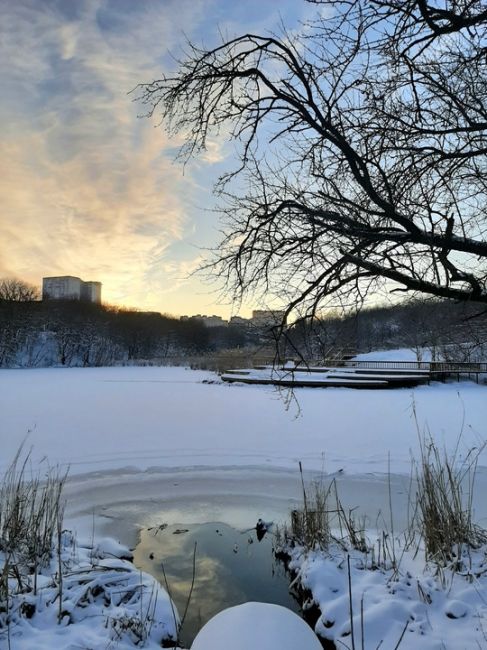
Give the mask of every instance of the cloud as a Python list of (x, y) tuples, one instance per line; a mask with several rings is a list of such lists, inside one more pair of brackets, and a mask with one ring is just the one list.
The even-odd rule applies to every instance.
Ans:
[(136, 118), (142, 110), (128, 93), (138, 83), (160, 78), (162, 72), (177, 65), (167, 52), (179, 54), (187, 36), (198, 43), (217, 44), (219, 29), (239, 32), (270, 29), (282, 11), (293, 11), (294, 3), (228, 3), (224, 0), (75, 0), (3, 0), (0, 31), (1, 84), (0, 119), (3, 128), (0, 164), (2, 171), (0, 178), (0, 276), (12, 275), (37, 284), (43, 275), (71, 274), (102, 282), (105, 301), (182, 313), (211, 309), (216, 299), (205, 285), (187, 277), (202, 260), (197, 245), (211, 247), (218, 237), (215, 219), (205, 210), (211, 202), (212, 180), (223, 171), (232, 152), (223, 133), (209, 138), (207, 150), (195, 165), (185, 170), (172, 162), (179, 141), (169, 139), (153, 121)]
[(153, 286), (162, 284), (161, 271), (179, 274), (187, 262), (163, 263), (173, 243), (191, 229), (186, 197), (192, 194), (192, 181), (164, 152), (176, 143), (169, 143), (162, 130), (146, 120), (137, 120), (137, 107), (127, 93), (139, 82), (150, 80), (160, 75), (161, 53), (178, 39), (172, 18), (174, 12), (188, 28), (199, 19), (204, 2), (127, 3), (127, 12), (119, 12), (124, 2), (89, 1), (77, 3), (77, 13), (68, 17), (60, 9), (62, 2), (21, 2), (4, 5), (2, 17), (2, 56), (6, 94), (0, 112), (8, 127), (0, 154), (2, 207), (0, 214), (0, 240), (3, 244), (0, 265), (0, 275), (13, 275), (38, 283), (42, 275), (71, 274), (104, 281), (105, 300), (149, 304), (155, 296)]

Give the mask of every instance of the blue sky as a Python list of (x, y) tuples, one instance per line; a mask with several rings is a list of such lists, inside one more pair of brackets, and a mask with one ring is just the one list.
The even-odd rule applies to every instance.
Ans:
[[(217, 140), (211, 142), (206, 156), (184, 168), (173, 160), (178, 141), (172, 140), (152, 121), (136, 117), (144, 110), (128, 93), (137, 83), (151, 81), (174, 68), (172, 55), (178, 56), (186, 38), (210, 47), (219, 43), (219, 31), (230, 36), (247, 31), (278, 31), (281, 19), (291, 28), (314, 9), (301, 0), (92, 0), (0, 0), (0, 40), (1, 80), (0, 117), (3, 135), (0, 153), (0, 277), (14, 276), (39, 285), (43, 275), (71, 274), (102, 282), (104, 301), (177, 314), (214, 313), (229, 316), (236, 309), (218, 300), (217, 287), (187, 276), (200, 264), (205, 249), (218, 242), (218, 218), (208, 210), (215, 204), (210, 190), (217, 175), (232, 163), (230, 150)], [(242, 312), (247, 315), (252, 305), (244, 305)]]

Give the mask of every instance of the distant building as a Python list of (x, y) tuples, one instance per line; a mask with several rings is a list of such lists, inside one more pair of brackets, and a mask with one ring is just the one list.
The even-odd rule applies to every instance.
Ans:
[(80, 299), (86, 301), (96, 303), (101, 303), (101, 289), (102, 285), (101, 282), (91, 281), (82, 282), (81, 285)]
[(228, 326), (228, 321), (224, 320), (222, 317), (215, 315), (211, 315), (213, 316), (205, 316), (203, 317), (203, 321), (207, 328), (208, 327), (224, 327)]
[(253, 326), (260, 327), (272, 327), (281, 324), (283, 320), (285, 315), (285, 311), (263, 310), (252, 310), (252, 316), (251, 321)]
[(247, 327), (251, 324), (251, 320), (238, 316), (232, 316), (229, 322), (230, 326)]
[(78, 277), (72, 276), (56, 276), (54, 277), (47, 277), (43, 278), (42, 296), (43, 300), (77, 300), (100, 304), (101, 302), (101, 290), (102, 284), (99, 282), (89, 281), (85, 282)]
[(265, 310), (253, 310), (251, 319), (244, 318), (240, 316), (232, 316), (228, 322), (221, 317), (214, 315), (211, 316), (198, 314), (190, 316), (184, 315), (180, 317), (180, 321), (196, 321), (202, 323), (208, 328), (215, 327), (224, 327), (228, 326), (246, 328), (254, 328), (258, 329), (269, 328), (281, 324), (285, 315), (285, 311)]
[(224, 327), (228, 326), (228, 321), (222, 319), (222, 317), (214, 315), (210, 316), (198, 314), (191, 316), (181, 316), (180, 321), (197, 321), (203, 323), (207, 328), (216, 327)]

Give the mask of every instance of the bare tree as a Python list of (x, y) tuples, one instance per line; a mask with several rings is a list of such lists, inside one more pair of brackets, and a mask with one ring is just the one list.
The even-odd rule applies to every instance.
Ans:
[(236, 298), (253, 291), (273, 292), (284, 300), (288, 314), (314, 315), (333, 295), (345, 304), (358, 305), (371, 290), (406, 291), (487, 304), (487, 9), (484, 2), (463, 0), (432, 4), (422, 0), (314, 0), (320, 11), (298, 34), (283, 32), (282, 37), (244, 34), (207, 51), (192, 44), (177, 73), (138, 87), (138, 100), (145, 104), (149, 116), (160, 112), (170, 134), (183, 133), (186, 139), (181, 155), (185, 160), (202, 152), (213, 135), (236, 142), (237, 168), (220, 179), (216, 186), (226, 234), (210, 264)]
[(3, 279), (0, 279), (0, 301), (15, 302), (25, 302), (39, 300), (40, 295), (38, 288), (23, 281), (11, 278), (7, 278)]

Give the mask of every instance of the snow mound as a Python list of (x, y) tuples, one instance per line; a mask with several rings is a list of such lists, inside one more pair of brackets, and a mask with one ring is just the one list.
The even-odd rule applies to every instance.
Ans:
[(293, 612), (279, 605), (255, 602), (251, 602), (229, 608), (221, 612), (214, 617), (202, 628), (193, 642), (190, 650), (247, 650), (254, 648), (260, 650), (322, 650), (322, 646), (309, 626)]
[(104, 538), (97, 541), (92, 553), (93, 557), (98, 558), (105, 558), (110, 557), (132, 561), (133, 555), (129, 549), (112, 538)]
[[(58, 558), (54, 557), (48, 566), (41, 568), (35, 583), (32, 575), (24, 578), (23, 589), (15, 588), (14, 580), (10, 580), (11, 593), (9, 601), (8, 622), (4, 610), (0, 610), (0, 649), (25, 650), (73, 650), (82, 648), (128, 650), (138, 647), (154, 650), (160, 649), (162, 643), (171, 643), (177, 636), (179, 616), (167, 593), (152, 576), (140, 571), (130, 562), (115, 556), (130, 553), (114, 540), (106, 538), (93, 548), (78, 547), (75, 537), (65, 530), (62, 536), (61, 560), (63, 568), (63, 579), (59, 581)], [(5, 565), (5, 559), (0, 551), (0, 573)], [(105, 548), (105, 557), (101, 548)]]
[[(337, 648), (350, 647), (353, 632), (355, 647), (413, 650), (466, 650), (472, 648), (486, 648), (487, 606), (486, 548), (466, 549), (457, 561), (463, 563), (459, 573), (445, 566), (441, 570), (433, 563), (424, 563), (421, 552), (417, 554), (417, 549), (397, 549), (401, 559), (396, 573), (389, 560), (386, 566), (376, 564), (377, 552), (371, 546), (366, 554), (352, 549), (348, 551), (349, 569), (346, 560), (346, 555), (341, 547), (332, 545), (327, 551), (308, 551), (298, 546), (289, 549), (290, 561), (289, 568), (296, 573), (295, 583), (311, 593), (310, 600), (322, 611), (314, 630), (321, 637), (335, 644)], [(350, 603), (349, 584), (353, 585)]]

